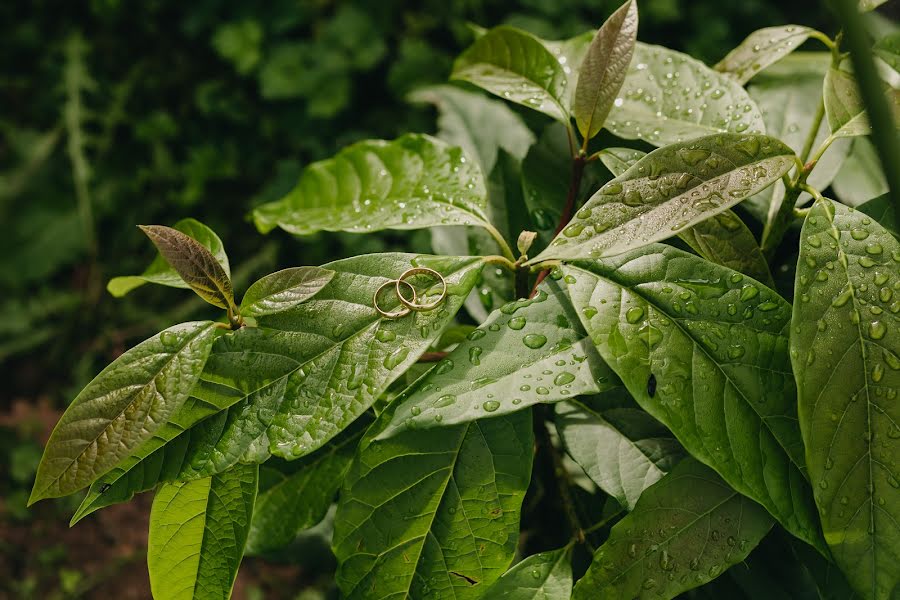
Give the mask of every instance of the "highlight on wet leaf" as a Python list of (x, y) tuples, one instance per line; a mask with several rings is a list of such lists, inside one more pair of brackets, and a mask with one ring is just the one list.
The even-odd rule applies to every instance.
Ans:
[(794, 25), (783, 26), (763, 28), (752, 33), (738, 46), (714, 66), (716, 70), (728, 73), (742, 84), (746, 83), (758, 73), (786, 56), (802, 44), (813, 35), (824, 35), (809, 27)]

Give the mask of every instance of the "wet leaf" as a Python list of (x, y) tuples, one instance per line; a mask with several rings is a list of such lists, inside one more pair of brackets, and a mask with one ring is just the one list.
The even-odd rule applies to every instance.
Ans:
[[(824, 87), (824, 95), (826, 115), (833, 137), (850, 137), (871, 134), (871, 128), (862, 97), (852, 74), (836, 68), (830, 68), (826, 76)], [(900, 91), (886, 86), (886, 99), (893, 114), (893, 119), (895, 126), (900, 126)]]
[(594, 137), (601, 129), (625, 80), (625, 76), (634, 53), (638, 26), (638, 10), (636, 0), (629, 0), (610, 16), (597, 32), (580, 66), (572, 111), (581, 135), (586, 139)]
[(541, 112), (564, 123), (568, 123), (569, 117), (563, 103), (566, 94), (567, 78), (562, 66), (554, 55), (544, 47), (538, 39), (523, 31), (507, 26), (499, 26), (488, 31), (457, 58), (450, 78), (469, 82), (503, 98)]
[(241, 304), (241, 315), (246, 316), (257, 316), (271, 314), (287, 310), (311, 298), (329, 282), (334, 275), (330, 270), (314, 267), (297, 267), (282, 270), (265, 276), (252, 284), (243, 297)]
[(818, 32), (812, 28), (796, 25), (768, 27), (753, 32), (740, 44), (720, 61), (714, 68), (718, 71), (725, 72), (735, 77), (740, 84), (745, 84), (758, 73), (786, 56), (806, 41), (813, 34)]
[(564, 266), (572, 301), (605, 362), (617, 373), (639, 405), (669, 428), (692, 456), (713, 468), (736, 490), (761, 503), (791, 533), (820, 548), (824, 548), (809, 483), (804, 474), (803, 446), (797, 421), (794, 383), (787, 356), (791, 306), (773, 291), (746, 276), (668, 246), (655, 245), (614, 258), (597, 261), (583, 261)]
[(349, 146), (333, 157), (307, 166), (293, 190), (281, 200), (265, 204), (255, 209), (253, 216), (258, 229), (265, 233), (277, 226), (293, 234), (306, 235), (320, 231), (344, 231), (364, 233), (385, 229), (414, 229), (440, 225), (487, 225), (486, 188), (480, 169), (463, 151), (427, 135), (407, 134), (393, 141), (367, 140)]
[(857, 206), (858, 210), (870, 216), (896, 238), (900, 239), (900, 228), (898, 228), (897, 212), (894, 203), (888, 194), (884, 194)]
[(900, 74), (900, 31), (884, 37), (877, 41), (873, 48), (874, 53), (893, 69)]
[(897, 401), (900, 378), (900, 243), (865, 214), (827, 200), (817, 202), (806, 217), (801, 236), (791, 342), (791, 358), (797, 378), (800, 424), (806, 447), (806, 458), (825, 535), (835, 560), (856, 590), (865, 598), (891, 598), (900, 580), (896, 566), (900, 557), (900, 472), (895, 465), (900, 436), (900, 405)]
[(628, 139), (642, 139), (656, 146), (662, 146), (716, 133), (726, 132), (750, 134), (762, 134), (766, 132), (761, 113), (741, 85), (728, 75), (712, 70), (701, 62), (686, 55), (663, 47), (637, 43), (632, 61), (622, 89), (604, 126), (617, 136)]
[(186, 401), (204, 366), (212, 344), (216, 324), (206, 321), (176, 325), (128, 350), (96, 376), (78, 395), (58, 422), (45, 448), (29, 503), (45, 498), (63, 496), (80, 490), (111, 469), (154, 434)]
[(745, 136), (733, 134), (719, 134), (657, 149), (644, 157), (620, 176), (603, 186), (576, 214), (570, 223), (543, 252), (529, 263), (552, 259), (595, 258), (614, 255), (670, 237), (729, 208), (777, 180), (793, 166), (793, 151), (780, 141), (764, 136)]
[(212, 600), (230, 597), (236, 574), (242, 558), (257, 491), (258, 465), (242, 465), (218, 475), (185, 483), (164, 484), (156, 494), (151, 512), (148, 545), (148, 566), (153, 597), (175, 600)]
[(734, 491), (713, 471), (691, 458), (686, 458), (670, 473), (645, 491), (633, 511), (613, 527), (609, 538), (598, 550), (588, 571), (575, 587), (574, 600), (604, 598), (674, 598), (683, 592), (705, 584), (719, 576), (731, 566), (742, 561), (770, 530), (773, 522), (763, 508)]
[[(834, 191), (841, 203), (849, 206), (860, 207), (867, 201), (887, 193), (889, 188), (875, 148), (868, 137), (856, 137), (851, 140), (839, 140), (832, 145), (842, 142), (853, 142), (846, 159), (835, 176), (832, 185)], [(811, 174), (815, 175), (816, 171)]]
[(569, 600), (572, 592), (571, 550), (566, 547), (556, 550), (543, 552), (525, 558), (500, 577), (482, 597), (493, 600)]

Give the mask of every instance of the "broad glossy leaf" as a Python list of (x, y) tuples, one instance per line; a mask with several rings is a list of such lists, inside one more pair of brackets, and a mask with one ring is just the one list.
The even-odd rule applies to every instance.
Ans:
[[(245, 327), (218, 340), (203, 377), (267, 400), (263, 407), (249, 400), (231, 410), (248, 411), (228, 423), (230, 444), (218, 443), (212, 457), (233, 460), (243, 452), (252, 451), (258, 461), (270, 453), (289, 460), (313, 452), (355, 420), (437, 340), (472, 289), (483, 263), (474, 257), (437, 257), (393, 253), (360, 256), (323, 265), (335, 273), (330, 282), (309, 300), (282, 312), (258, 316), (256, 328)], [(373, 308), (373, 294), (382, 285), (414, 266), (428, 266), (444, 275), (449, 293), (437, 309), (393, 319), (382, 318)], [(399, 303), (389, 292), (379, 296), (382, 308), (395, 311)], [(259, 431), (261, 409), (270, 424), (261, 439), (251, 440), (251, 432)], [(420, 299), (440, 291), (440, 285), (420, 289)]]
[(213, 322), (202, 321), (181, 324), (167, 329), (124, 353), (93, 379), (75, 399), (58, 422), (45, 448), (29, 503), (45, 498), (63, 496), (83, 488), (111, 469), (149, 438), (182, 406), (197, 381), (209, 354), (216, 326)]
[[(767, 264), (754, 235), (740, 218), (732, 211), (726, 210), (680, 233), (679, 237), (703, 258), (749, 275), (771, 287), (775, 287)], [(600, 161), (617, 177), (621, 175), (647, 154), (640, 151), (624, 148), (609, 148), (600, 153)]]
[(681, 593), (709, 582), (746, 557), (772, 527), (772, 520), (762, 507), (734, 491), (714, 472), (691, 458), (686, 458), (670, 473), (645, 492), (632, 512), (613, 527), (609, 538), (598, 550), (588, 571), (575, 587), (574, 600), (603, 598), (674, 598)]
[(205, 427), (195, 427), (198, 423), (228, 408), (243, 399), (243, 395), (234, 389), (200, 380), (193, 389), (191, 395), (172, 417), (156, 430), (152, 437), (139, 446), (115, 467), (94, 482), (69, 524), (75, 524), (89, 514), (103, 507), (130, 500), (136, 493), (145, 492), (155, 487), (158, 483), (177, 479), (182, 470), (190, 448), (197, 444), (196, 438), (204, 431)]
[[(748, 91), (761, 109), (768, 134), (779, 139), (799, 154), (803, 149), (814, 119), (815, 108), (822, 97), (823, 80), (830, 60), (828, 53), (798, 53), (790, 56), (755, 78)], [(825, 190), (838, 172), (850, 149), (850, 140), (835, 140), (827, 149), (808, 178), (808, 183), (816, 189)], [(778, 181), (761, 192), (748, 199), (742, 205), (764, 224), (775, 217), (781, 205), (785, 190), (782, 182)], [(812, 146), (813, 151), (824, 143), (831, 133), (823, 119)], [(804, 192), (797, 201), (806, 202), (810, 197)]]
[(513, 558), (519, 535), (519, 512), (530, 478), (534, 443), (530, 410), (429, 431), (409, 431), (384, 441), (376, 441), (361, 449), (345, 480), (335, 518), (334, 551), (340, 565), (335, 579), (347, 600), (394, 597), (427, 598), (431, 600), (476, 598), (505, 572)]
[(293, 234), (306, 235), (322, 230), (331, 231), (369, 232), (384, 229), (413, 229), (441, 225), (485, 225), (487, 200), (484, 181), (478, 166), (460, 150), (427, 135), (407, 134), (393, 141), (373, 140), (362, 141), (345, 148), (332, 158), (311, 164), (304, 169), (295, 188), (281, 200), (265, 204), (255, 209), (253, 216), (258, 229), (265, 233), (277, 226)]
[(716, 133), (727, 132), (751, 134), (765, 134), (765, 126), (758, 108), (740, 84), (731, 77), (713, 70), (701, 62), (686, 55), (663, 47), (637, 43), (632, 61), (624, 84), (605, 125), (615, 135), (628, 139), (642, 139), (658, 147)]
[(587, 402), (574, 400), (558, 404), (556, 408), (556, 427), (568, 453), (599, 488), (616, 499), (622, 507), (632, 510), (643, 491), (663, 477), (684, 455), (684, 450), (661, 423), (642, 410), (628, 407), (602, 409)]
[(668, 427), (692, 456), (715, 469), (734, 488), (764, 505), (790, 532), (819, 548), (823, 547), (810, 486), (805, 477), (803, 447), (797, 420), (794, 383), (787, 356), (791, 306), (774, 292), (746, 276), (668, 246), (656, 245), (601, 261), (585, 261), (562, 266), (569, 280), (569, 294), (598, 350), (641, 406)]
[[(831, 68), (826, 75), (824, 87), (824, 97), (827, 120), (833, 137), (850, 137), (871, 134), (871, 128), (862, 97), (852, 74), (837, 68)], [(900, 91), (888, 87), (885, 92), (886, 99), (893, 114), (894, 126), (900, 126)]]
[(896, 238), (900, 239), (900, 228), (898, 228), (897, 212), (893, 201), (887, 193), (878, 197), (868, 201), (858, 206), (858, 210), (870, 216)]
[(716, 70), (728, 73), (733, 76), (742, 84), (746, 83), (758, 73), (783, 58), (805, 42), (811, 35), (818, 32), (812, 28), (796, 25), (788, 25), (764, 28), (753, 32), (746, 39), (727, 55), (715, 66)]
[(315, 267), (297, 267), (286, 269), (264, 276), (249, 287), (241, 302), (241, 315), (254, 317), (288, 310), (312, 297), (328, 283), (334, 275), (330, 270)]
[(566, 547), (556, 550), (543, 552), (527, 557), (501, 576), (484, 595), (484, 598), (494, 600), (567, 600), (571, 597), (573, 581), (571, 563), (571, 550)]
[(346, 475), (363, 432), (361, 428), (349, 435), (340, 436), (315, 453), (290, 465), (290, 473), (284, 473), (275, 469), (269, 469), (277, 481), (264, 489), (260, 489), (254, 509), (252, 522), (247, 541), (247, 554), (257, 554), (278, 549), (292, 542), (300, 532), (313, 526), (323, 519)]
[(595, 31), (587, 31), (574, 37), (563, 40), (540, 40), (543, 45), (551, 52), (560, 64), (567, 78), (566, 94), (564, 99), (563, 106), (571, 109), (579, 75), (581, 65), (595, 36)]
[(503, 98), (542, 112), (566, 124), (570, 118), (562, 103), (566, 95), (567, 78), (562, 66), (557, 59), (538, 39), (523, 31), (507, 26), (501, 26), (492, 29), (479, 38), (457, 58), (451, 75), (452, 79), (467, 81)]
[(793, 151), (780, 141), (764, 136), (747, 136), (732, 134), (719, 134), (672, 145), (651, 152), (620, 176), (603, 186), (576, 214), (570, 223), (541, 255), (532, 260), (592, 258), (614, 255), (670, 237), (729, 208), (777, 180), (793, 166)]
[[(190, 287), (161, 255), (157, 255), (145, 271), (140, 275), (115, 277), (108, 282), (107, 289), (113, 297), (121, 297), (136, 288), (148, 282), (177, 288), (190, 289)], [(176, 223), (173, 228), (191, 237), (207, 249), (215, 258), (230, 278), (230, 272), (229, 261), (221, 241), (214, 231), (195, 219), (187, 218)]]
[(895, 463), (900, 447), (900, 405), (897, 401), (900, 377), (900, 243), (866, 215), (827, 200), (816, 202), (805, 220), (801, 236), (791, 342), (791, 358), (797, 378), (800, 415), (810, 479), (814, 483), (825, 538), (837, 563), (857, 590), (866, 598), (891, 598), (900, 582), (897, 566), (900, 556), (900, 472)]
[(438, 110), (438, 137), (453, 146), (460, 146), (468, 156), (477, 158), (484, 174), (490, 174), (494, 168), (499, 150), (504, 150), (521, 161), (536, 138), (520, 117), (504, 103), (486, 97), (482, 94), (464, 90), (449, 84), (416, 89), (408, 98), (413, 102), (434, 104)]
[(873, 52), (893, 69), (900, 74), (900, 32), (881, 38), (873, 47)]
[(859, 207), (866, 201), (889, 192), (888, 185), (877, 154), (872, 142), (866, 137), (857, 137), (852, 140), (852, 146), (846, 159), (837, 173), (832, 183), (834, 192), (842, 203), (850, 206)]
[(518, 411), (537, 403), (551, 403), (582, 394), (594, 393), (615, 385), (618, 380), (600, 358), (559, 283), (551, 280), (543, 284), (534, 298), (514, 301), (493, 312), (485, 323), (468, 334), (467, 338), (399, 400), (392, 418), (378, 436), (384, 438), (410, 428), (440, 427)]
[(148, 545), (148, 564), (152, 594), (156, 598), (171, 600), (218, 600), (230, 597), (236, 574), (242, 558), (257, 491), (258, 465), (242, 465), (218, 475), (185, 483), (164, 484), (156, 493), (151, 511)]
[(212, 253), (203, 245), (189, 236), (175, 229), (163, 226), (153, 225), (145, 226), (141, 225), (141, 229), (150, 239), (157, 248), (160, 254), (192, 290), (209, 303), (220, 308), (231, 309), (234, 305), (233, 291), (230, 276)]
[(589, 139), (595, 136), (601, 129), (622, 86), (634, 52), (638, 26), (638, 10), (636, 0), (628, 0), (612, 14), (597, 32), (580, 66), (572, 110), (578, 128), (583, 137)]

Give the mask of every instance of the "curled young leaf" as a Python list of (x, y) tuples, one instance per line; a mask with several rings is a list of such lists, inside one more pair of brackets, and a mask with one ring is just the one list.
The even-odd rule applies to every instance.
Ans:
[(807, 27), (795, 25), (768, 27), (753, 32), (746, 39), (715, 65), (715, 70), (732, 74), (743, 85), (758, 73), (783, 58), (806, 41), (811, 35), (819, 33), (815, 30)]
[(586, 140), (594, 137), (601, 129), (625, 80), (625, 76), (634, 53), (638, 26), (638, 15), (637, 2), (633, 0), (628, 1), (613, 13), (597, 32), (581, 64), (572, 109), (579, 131)]
[(148, 226), (139, 226), (159, 250), (160, 254), (179, 275), (184, 282), (203, 299), (212, 304), (221, 308), (230, 310), (234, 308), (234, 299), (230, 276), (212, 253), (197, 240), (175, 229), (163, 226), (150, 225)]

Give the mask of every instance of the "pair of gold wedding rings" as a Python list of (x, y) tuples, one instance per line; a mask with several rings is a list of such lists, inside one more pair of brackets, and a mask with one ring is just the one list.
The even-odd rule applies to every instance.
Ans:
[[(404, 272), (399, 278), (385, 282), (376, 290), (373, 296), (373, 305), (377, 312), (384, 317), (390, 319), (397, 319), (414, 312), (420, 312), (432, 310), (441, 304), (446, 297), (448, 289), (446, 281), (441, 274), (434, 270), (426, 267), (413, 267)], [(442, 288), (439, 297), (434, 301), (423, 303), (419, 303), (416, 289), (408, 280), (416, 275), (427, 275), (439, 282)], [(392, 311), (384, 310), (378, 303), (379, 296), (383, 290), (393, 286), (402, 308)], [(412, 299), (407, 298), (401, 289), (405, 286), (412, 293)]]

